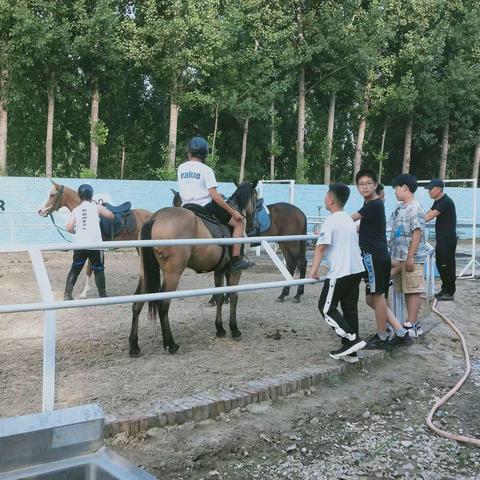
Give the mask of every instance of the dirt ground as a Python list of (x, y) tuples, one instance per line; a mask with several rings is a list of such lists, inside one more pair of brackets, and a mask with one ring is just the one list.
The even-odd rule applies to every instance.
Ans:
[[(333, 364), (327, 352), (338, 343), (319, 314), (316, 306), (321, 286), (306, 286), (306, 293), (300, 304), (274, 302), (280, 291), (276, 289), (240, 294), (236, 318), (242, 334), (241, 341), (234, 341), (230, 336), (220, 339), (215, 337), (215, 309), (207, 304), (207, 296), (172, 301), (170, 322), (175, 340), (180, 346), (179, 352), (173, 356), (164, 351), (160, 332), (148, 318), (145, 307), (140, 320), (139, 343), (142, 353), (141, 358), (130, 358), (128, 354), (128, 338), (131, 322), (131, 305), (62, 310), (57, 312), (56, 408), (94, 402), (100, 403), (108, 417), (122, 418), (140, 415), (150, 410), (155, 402), (173, 399), (201, 391), (216, 391), (242, 382), (296, 370), (310, 365), (317, 366)], [(1, 315), (0, 338), (2, 349), (2, 360), (0, 366), (0, 417), (37, 412), (41, 406), (42, 354), (42, 333), (43, 316), (39, 313)], [(0, 257), (0, 293), (3, 304), (40, 301), (28, 255), (5, 254)], [(137, 283), (138, 259), (134, 251), (115, 251), (106, 255), (107, 290), (109, 295), (133, 294)], [(71, 253), (47, 252), (44, 257), (56, 299), (63, 299), (64, 284), (71, 260)], [(242, 275), (242, 283), (284, 280), (271, 264), (259, 263)], [(198, 288), (213, 286), (213, 276), (186, 271), (179, 289)], [(361, 320), (365, 333), (372, 333), (373, 323), (362, 297)], [(229, 306), (223, 306), (224, 324), (228, 331)], [(84, 286), (82, 275), (73, 294), (77, 297)], [(96, 290), (93, 284), (90, 296), (97, 296)]]
[[(184, 479), (219, 478), (258, 479), (389, 478), (480, 478), (480, 450), (441, 439), (427, 430), (424, 419), (432, 402), (461, 376), (463, 367), (460, 343), (438, 317), (424, 310), (422, 321), (427, 334), (420, 341), (363, 370), (330, 380), (313, 390), (269, 403), (255, 404), (215, 420), (151, 430), (137, 438), (121, 434), (108, 442), (113, 449), (161, 478)], [(180, 350), (176, 355), (166, 354), (153, 326), (142, 313), (139, 336), (142, 357), (133, 359), (128, 356), (130, 305), (67, 310), (58, 313), (57, 339), (57, 408), (97, 401), (110, 416), (130, 416), (148, 410), (155, 401), (171, 399), (202, 391), (214, 391), (245, 381), (308, 367), (334, 364), (326, 354), (337, 342), (316, 310), (320, 286), (308, 286), (301, 304), (275, 303), (276, 289), (240, 295), (237, 319), (243, 334), (241, 342), (215, 338), (214, 311), (203, 297), (174, 301), (171, 308), (171, 326)], [(42, 348), (42, 314), (1, 315), (0, 417), (40, 411), (41, 404)], [(473, 373), (462, 392), (454, 398), (437, 419), (444, 428), (480, 436), (480, 353), (480, 281), (460, 281), (455, 303), (440, 304), (440, 308), (456, 322), (466, 336), (473, 362)], [(40, 300), (27, 256), (9, 254), (0, 256), (0, 293), (3, 304)], [(134, 253), (119, 251), (107, 254), (107, 288), (110, 295), (130, 294), (135, 290), (138, 259)], [(61, 298), (71, 255), (53, 252), (45, 257), (56, 298)], [(269, 266), (258, 265), (246, 273), (243, 283), (281, 279)], [(212, 277), (187, 272), (179, 288), (200, 288), (212, 285)], [(366, 335), (374, 331), (373, 318), (361, 299), (360, 311), (361, 331)], [(74, 294), (78, 295), (83, 285), (81, 279)], [(228, 321), (228, 308), (224, 308), (226, 325)]]
[[(158, 477), (175, 480), (198, 479), (290, 479), (294, 480), (399, 478), (404, 479), (480, 479), (480, 449), (441, 438), (430, 431), (424, 421), (434, 401), (452, 387), (461, 376), (464, 368), (460, 342), (438, 317), (431, 314), (422, 319), (427, 331), (423, 338), (410, 347), (388, 355), (384, 361), (330, 380), (309, 391), (246, 407), (213, 420), (151, 430), (139, 437), (129, 437), (122, 433), (109, 442), (110, 447)], [(472, 361), (472, 373), (462, 389), (435, 417), (436, 425), (448, 431), (480, 437), (480, 328), (479, 301), (480, 285), (477, 281), (460, 281), (455, 303), (440, 303), (439, 308), (457, 324), (467, 339)]]

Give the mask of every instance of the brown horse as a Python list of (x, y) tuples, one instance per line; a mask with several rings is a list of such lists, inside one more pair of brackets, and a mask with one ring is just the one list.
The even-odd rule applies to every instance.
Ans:
[[(261, 236), (272, 236), (305, 235), (307, 232), (307, 220), (305, 214), (297, 207), (288, 203), (282, 202), (268, 205), (267, 207), (271, 221), (271, 225), (268, 230), (261, 232)], [(292, 241), (290, 242), (281, 242), (279, 245), (284, 257), (288, 271), (293, 276), (298, 268), (301, 279), (305, 278), (307, 262), (306, 257), (306, 241)], [(304, 294), (304, 285), (298, 285), (296, 296), (292, 299), (292, 303), (300, 303), (300, 297)], [(178, 191), (171, 189), (174, 195), (173, 206), (181, 206), (182, 201)], [(278, 302), (283, 302), (285, 297), (289, 295), (291, 287), (287, 286), (283, 288), (281, 295), (277, 299)], [(247, 222), (247, 233), (256, 229), (256, 215), (250, 225)], [(213, 295), (209, 301), (209, 305), (215, 305), (216, 301)], [(228, 294), (225, 295), (225, 303), (228, 303)]]
[[(214, 271), (215, 287), (221, 287), (226, 279), (227, 285), (238, 285), (242, 272), (231, 270), (229, 256), (225, 254), (225, 246), (212, 244), (210, 245), (200, 245), (141, 247), (141, 270), (135, 294), (144, 293), (169, 292), (176, 290), (184, 269), (189, 268), (199, 273)], [(190, 210), (176, 207), (168, 207), (159, 210), (143, 225), (140, 236), (141, 240), (180, 239), (208, 239), (213, 237), (203, 221)], [(159, 313), (164, 347), (172, 354), (180, 348), (174, 341), (170, 328), (168, 316), (171, 300), (149, 301), (150, 317)], [(241, 183), (229, 200), (234, 207), (245, 215), (248, 220), (253, 215), (256, 198), (256, 183)], [(138, 321), (144, 302), (136, 302), (132, 308), (132, 324), (129, 342), (131, 356), (137, 356), (141, 353), (138, 343)], [(229, 324), (232, 337), (239, 338), (241, 333), (237, 326), (236, 313), (238, 294), (233, 292), (230, 296), (230, 315)], [(226, 333), (222, 323), (222, 307), (224, 296), (218, 293), (215, 325), (217, 337), (224, 337)]]
[[(52, 185), (48, 198), (44, 206), (38, 212), (39, 216), (47, 217), (63, 207), (67, 208), (71, 211), (81, 203), (80, 199), (76, 191), (66, 186), (51, 181)], [(141, 229), (143, 225), (153, 212), (143, 209), (132, 209), (132, 212), (135, 217), (136, 223), (136, 229), (130, 233), (124, 231), (114, 237), (114, 240), (137, 240)], [(80, 298), (85, 298), (89, 289), (89, 281), (93, 272), (90, 263), (87, 264), (87, 277), (85, 286)]]

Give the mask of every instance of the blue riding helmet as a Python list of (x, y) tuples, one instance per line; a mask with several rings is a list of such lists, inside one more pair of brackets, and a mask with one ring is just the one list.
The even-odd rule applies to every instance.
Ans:
[(208, 148), (208, 143), (204, 138), (200, 137), (192, 137), (187, 144), (187, 152), (203, 160), (205, 159), (208, 154), (209, 146)]
[(78, 189), (78, 195), (81, 200), (92, 200), (93, 196), (93, 188), (88, 184), (82, 184)]

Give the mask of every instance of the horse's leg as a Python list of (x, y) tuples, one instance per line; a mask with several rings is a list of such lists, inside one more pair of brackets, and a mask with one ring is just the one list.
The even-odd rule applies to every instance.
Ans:
[(91, 262), (92, 261), (88, 260), (86, 270), (86, 280), (84, 288), (82, 292), (79, 297), (80, 299), (86, 298), (88, 293), (90, 289), (90, 280), (92, 276), (93, 271), (92, 267)]
[[(286, 262), (286, 266), (289, 273), (293, 276), (294, 274), (296, 265), (295, 260), (288, 245), (283, 241), (280, 246)], [(286, 286), (282, 288), (282, 292), (276, 301), (279, 302), (284, 302), (284, 298), (289, 295), (290, 291), (290, 286)]]
[[(224, 301), (224, 294), (216, 294), (211, 298), (214, 298), (217, 307), (215, 324), (216, 328), (216, 337), (223, 337), (227, 334), (223, 326), (222, 319), (222, 308)], [(215, 287), (222, 287), (224, 284), (224, 280), (225, 272), (222, 268), (222, 270), (218, 270), (214, 272)]]
[[(305, 254), (305, 248), (301, 246), (302, 241), (298, 243), (300, 243), (300, 252), (296, 257), (296, 261), (300, 276), (299, 277), (300, 279), (304, 279), (306, 275), (307, 262)], [(304, 285), (298, 285), (297, 292), (293, 300), (296, 304), (300, 302), (300, 298), (304, 293)]]
[[(162, 269), (163, 277), (161, 292), (170, 292), (176, 290), (182, 274), (185, 268), (186, 260), (180, 268), (178, 265), (178, 259), (170, 258), (160, 264)], [(179, 345), (175, 343), (171, 332), (168, 315), (171, 301), (170, 299), (157, 302), (157, 309), (159, 313), (163, 339), (164, 348), (168, 349), (169, 353), (174, 353), (179, 349)]]
[[(138, 322), (140, 313), (144, 305), (144, 302), (135, 302), (132, 306), (132, 325), (130, 334), (129, 339), (129, 347), (130, 345), (129, 354), (132, 357), (138, 357), (140, 354), (140, 349), (138, 343)], [(134, 295), (141, 293), (142, 289), (142, 280), (143, 279), (139, 278), (136, 290)]]
[[(241, 338), (241, 333), (237, 326), (236, 316), (236, 312), (238, 299), (238, 292), (232, 292), (229, 294), (230, 300), (230, 314), (229, 323), (231, 334), (233, 338)], [(241, 271), (228, 271), (226, 274), (227, 285), (238, 285), (241, 275)]]
[(216, 304), (216, 295), (211, 295), (213, 296), (209, 299), (208, 304), (210, 306), (215, 306)]

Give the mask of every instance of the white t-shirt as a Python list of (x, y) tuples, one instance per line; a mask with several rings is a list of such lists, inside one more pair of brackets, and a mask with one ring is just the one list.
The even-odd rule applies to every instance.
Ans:
[(178, 167), (177, 174), (180, 195), (182, 200), (182, 205), (189, 203), (197, 204), (203, 206), (209, 203), (211, 200), (208, 190), (217, 186), (215, 175), (213, 171), (210, 167), (199, 161), (188, 161), (183, 163)]
[(343, 211), (338, 211), (327, 217), (321, 228), (318, 240), (316, 245), (329, 245), (324, 254), (329, 266), (329, 270), (326, 276), (333, 279), (343, 277), (364, 271), (364, 267), (358, 241), (358, 234), (354, 223), (350, 215)]
[(88, 201), (83, 201), (81, 204), (72, 210), (68, 223), (75, 223), (75, 242), (80, 242), (84, 243), (89, 242), (101, 242), (102, 240), (101, 232), (99, 223), (100, 219), (97, 205)]

